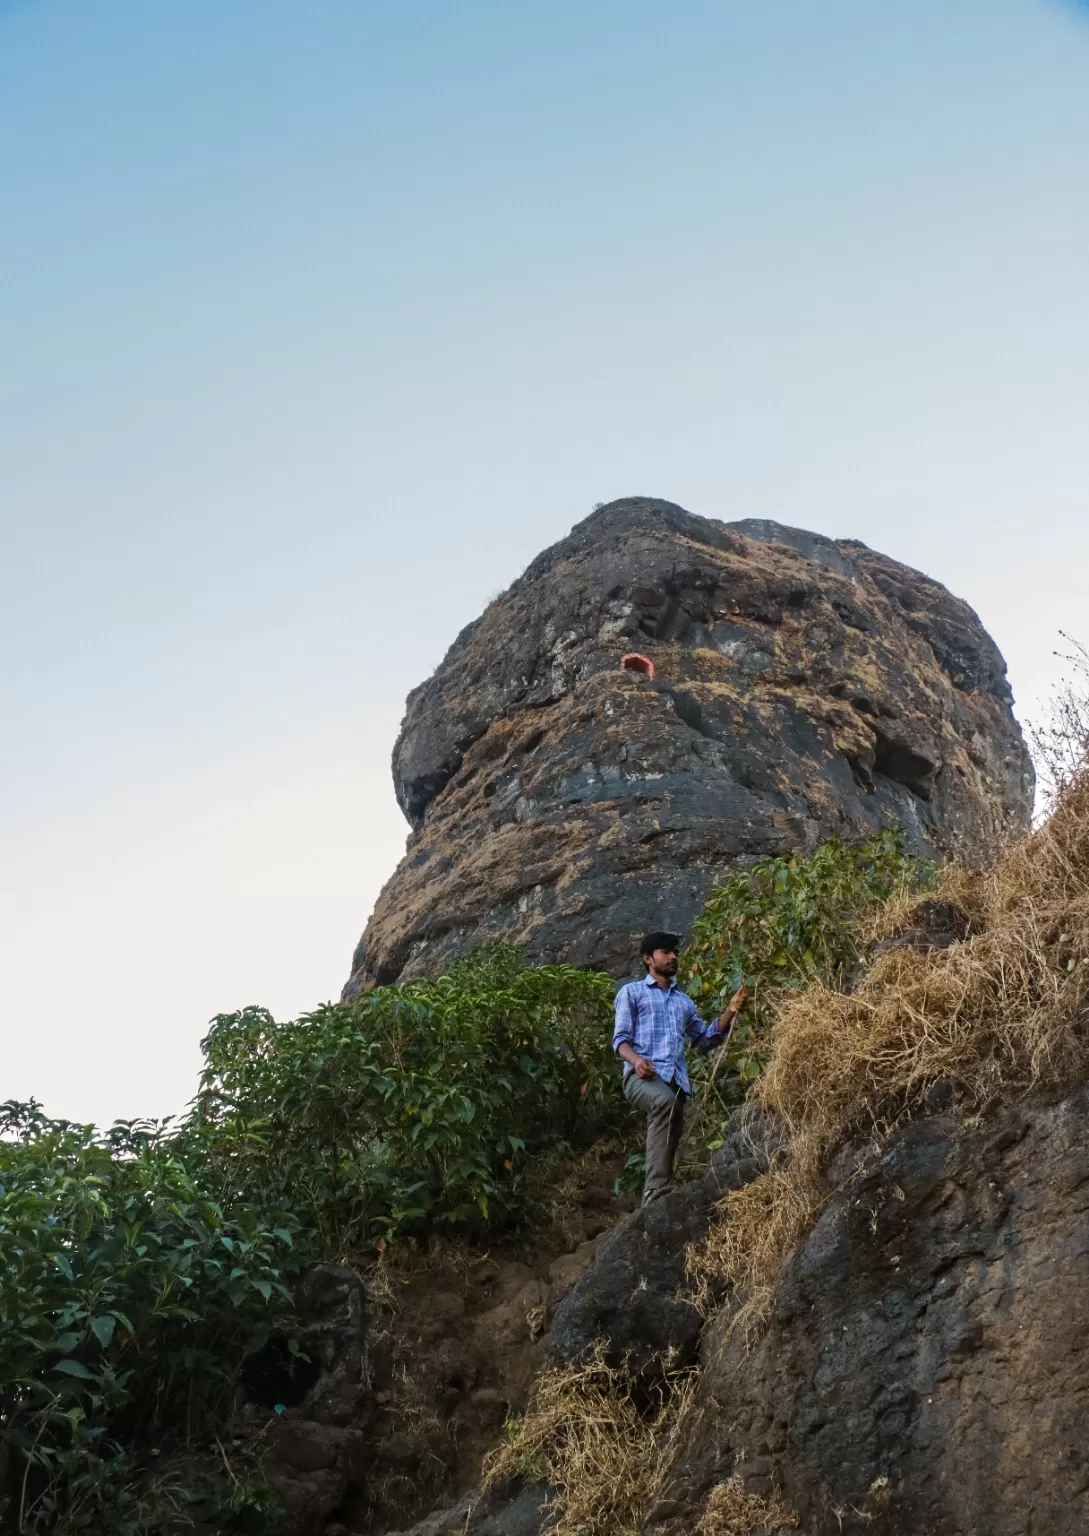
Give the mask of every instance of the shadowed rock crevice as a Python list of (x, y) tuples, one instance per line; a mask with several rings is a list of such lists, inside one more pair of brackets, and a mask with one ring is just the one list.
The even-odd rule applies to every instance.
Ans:
[[(684, 930), (734, 862), (813, 847), (827, 835), (864, 836), (891, 818), (902, 825), (912, 851), (979, 858), (999, 839), (1028, 827), (1033, 773), (1012, 710), (1002, 657), (971, 609), (936, 582), (863, 546), (756, 519), (730, 525), (696, 516), (668, 502), (633, 497), (601, 508), (534, 560), (523, 575), (458, 636), (436, 673), (411, 694), (392, 763), (398, 800), (413, 826), (404, 860), (383, 890), (355, 955), (345, 993), (440, 968), (482, 940), (503, 936), (524, 947), (531, 961), (564, 961), (624, 974), (635, 964), (638, 934), (655, 925)], [(647, 657), (655, 675), (619, 669), (629, 653)]]

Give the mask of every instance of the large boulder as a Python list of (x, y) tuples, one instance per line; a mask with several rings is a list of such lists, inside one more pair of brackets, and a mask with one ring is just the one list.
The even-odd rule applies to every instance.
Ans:
[[(828, 834), (862, 835), (894, 818), (915, 850), (979, 858), (998, 838), (1027, 827), (1034, 783), (1000, 654), (973, 611), (938, 583), (860, 545), (754, 520), (728, 524), (698, 517), (668, 502), (636, 498), (602, 507), (546, 552), (456, 640), (436, 673), (410, 695), (393, 763), (397, 797), (412, 826), (405, 857), (383, 891), (354, 957), (345, 993), (440, 968), (482, 940), (502, 936), (524, 946), (530, 959), (596, 966), (619, 976), (635, 963), (638, 936), (652, 925), (684, 929), (736, 861), (813, 847)], [(626, 652), (653, 662), (654, 674), (620, 669)]]

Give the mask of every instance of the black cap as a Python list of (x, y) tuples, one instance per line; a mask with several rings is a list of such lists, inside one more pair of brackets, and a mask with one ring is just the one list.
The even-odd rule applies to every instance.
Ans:
[(680, 947), (680, 934), (668, 931), (651, 931), (645, 935), (641, 941), (640, 950), (640, 956), (645, 957), (652, 954), (657, 949), (662, 949), (678, 951)]

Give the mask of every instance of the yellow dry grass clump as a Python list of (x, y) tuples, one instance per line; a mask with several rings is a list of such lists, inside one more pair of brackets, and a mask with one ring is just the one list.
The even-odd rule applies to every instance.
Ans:
[[(1089, 1068), (1089, 772), (1084, 771), (1062, 792), (1048, 821), (982, 874), (953, 870), (943, 877), (934, 896), (952, 902), (970, 921), (969, 937), (945, 950), (894, 949), (879, 956), (852, 993), (840, 993), (816, 984), (785, 998), (772, 1031), (767, 1069), (752, 1096), (786, 1136), (777, 1169), (723, 1200), (705, 1248), (690, 1255), (695, 1277), (735, 1286), (745, 1300), (733, 1322), (751, 1331), (768, 1311), (780, 1266), (828, 1194), (821, 1181), (821, 1160), (849, 1135), (885, 1134), (939, 1082), (949, 1083), (963, 1112), (977, 1112), (994, 1100), (1078, 1082)], [(907, 915), (899, 901), (877, 918), (873, 937), (895, 932)]]
[(628, 1371), (606, 1364), (604, 1343), (584, 1363), (548, 1372), (537, 1383), (531, 1408), (525, 1418), (508, 1426), (508, 1441), (491, 1455), (485, 1469), (484, 1487), (516, 1479), (547, 1481), (557, 1489), (553, 1504), (555, 1536), (588, 1531), (609, 1531), (624, 1536), (637, 1531), (667, 1472), (683, 1426), (690, 1428), (694, 1375), (680, 1372), (645, 1389), (642, 1403), (636, 1401)]
[(751, 1536), (755, 1532), (784, 1527), (795, 1528), (798, 1524), (797, 1514), (784, 1503), (776, 1491), (767, 1497), (746, 1492), (742, 1476), (736, 1475), (712, 1488), (696, 1528), (696, 1536)]

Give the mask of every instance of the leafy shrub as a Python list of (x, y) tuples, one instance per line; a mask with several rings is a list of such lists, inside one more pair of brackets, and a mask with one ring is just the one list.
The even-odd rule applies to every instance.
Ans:
[(734, 991), (744, 983), (752, 994), (723, 1051), (697, 1061), (692, 1078), (704, 1088), (704, 1112), (725, 1110), (740, 1101), (746, 1086), (761, 1075), (776, 997), (785, 988), (800, 988), (817, 979), (835, 987), (862, 957), (864, 918), (881, 902), (901, 892), (923, 889), (933, 878), (933, 865), (904, 853), (901, 830), (890, 825), (862, 841), (850, 843), (832, 837), (810, 854), (795, 853), (758, 862), (715, 889), (693, 926), (692, 941), (682, 958), (681, 980), (709, 1020), (722, 1010)]
[(101, 1137), (92, 1128), (48, 1119), (36, 1104), (0, 1105), (0, 1444), (0, 1512), (8, 1527), (23, 1532), (137, 1533), (150, 1529), (129, 1484), (144, 1451), (212, 1432), (228, 1418), (234, 1404), (242, 1361), (283, 1319), (290, 1303), (283, 1272), (292, 1261), (293, 1222), (287, 1215), (239, 1203), (219, 1205), (182, 1157), (183, 1145), (162, 1126), (123, 1122)]
[(501, 1223), (525, 1216), (539, 1182), (541, 1158), (567, 1150), (580, 1125), (609, 1113), (621, 1103), (609, 1038), (613, 984), (607, 977), (562, 966), (525, 968), (515, 947), (495, 941), (435, 978), (373, 990), (351, 1004), (328, 1005), (293, 1022), (277, 1023), (264, 1009), (219, 1016), (204, 1044), (207, 1062), (189, 1131), (227, 1193), (256, 1201), (290, 1201), (327, 1252), (342, 1252), (370, 1237), (423, 1233), (436, 1225)]
[(548, 1163), (582, 1131), (604, 1123), (621, 1103), (608, 1028), (614, 986), (608, 978), (560, 966), (526, 969), (512, 946), (493, 943), (433, 980), (376, 990), (351, 1005), (332, 1005), (282, 1025), (255, 1007), (216, 1019), (204, 1045), (207, 1063), (192, 1112), (183, 1124), (120, 1123), (107, 1133), (46, 1117), (35, 1103), (0, 1105), (0, 1525), (23, 1532), (139, 1536), (175, 1529), (178, 1507), (223, 1529), (264, 1529), (270, 1514), (268, 1491), (239, 1477), (221, 1489), (194, 1463), (194, 1488), (151, 1475), (152, 1452), (213, 1444), (230, 1431), (245, 1362), (271, 1338), (290, 1333), (289, 1276), (317, 1256), (341, 1253), (375, 1235), (423, 1234), (436, 1225), (502, 1223), (522, 1218), (540, 1196)]

